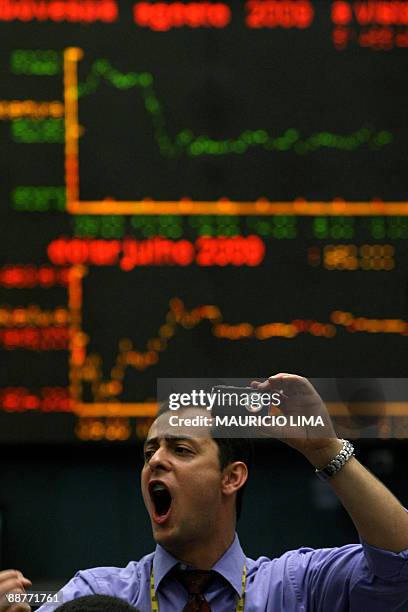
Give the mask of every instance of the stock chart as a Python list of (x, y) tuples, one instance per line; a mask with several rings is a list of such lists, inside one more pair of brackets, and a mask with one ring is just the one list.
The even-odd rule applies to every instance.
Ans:
[(408, 1), (251, 0), (232, 2), (138, 2), (107, 0), (0, 0), (1, 245), (3, 254), (0, 270), (0, 440), (4, 442), (98, 440), (122, 442), (143, 437), (154, 413), (157, 377), (264, 377), (279, 371), (314, 377), (405, 377), (408, 324), (408, 260), (407, 139)]

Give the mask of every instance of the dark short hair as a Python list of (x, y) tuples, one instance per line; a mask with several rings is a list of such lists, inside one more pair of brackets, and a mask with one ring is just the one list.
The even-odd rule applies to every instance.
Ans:
[[(217, 445), (220, 465), (220, 469), (222, 470), (231, 463), (236, 461), (240, 461), (246, 464), (249, 473), (252, 467), (253, 461), (253, 447), (251, 438), (220, 437), (212, 435), (212, 438)], [(241, 515), (244, 492), (247, 482), (237, 491), (236, 498), (236, 517), (238, 522)], [(160, 405), (157, 418), (170, 410), (168, 402), (164, 402)], [(179, 411), (185, 410), (189, 408), (188, 406), (181, 406)], [(203, 407), (200, 407), (195, 406), (193, 408), (207, 410)], [(213, 434), (213, 430), (209, 432)]]
[(100, 595), (98, 594), (79, 597), (63, 604), (54, 611), (57, 612), (137, 612), (139, 611), (124, 600), (116, 597), (105, 595)]

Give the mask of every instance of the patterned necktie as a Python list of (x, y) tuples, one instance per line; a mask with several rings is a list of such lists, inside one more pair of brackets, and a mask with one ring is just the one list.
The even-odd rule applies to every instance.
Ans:
[(212, 580), (214, 574), (210, 571), (194, 570), (176, 570), (175, 575), (176, 579), (185, 587), (189, 595), (189, 598), (182, 612), (211, 612), (211, 609), (207, 601), (205, 600), (204, 593)]

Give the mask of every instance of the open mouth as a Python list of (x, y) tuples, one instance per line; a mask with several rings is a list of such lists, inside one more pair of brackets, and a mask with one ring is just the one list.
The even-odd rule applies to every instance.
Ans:
[(172, 503), (172, 497), (167, 487), (161, 482), (156, 482), (149, 483), (149, 491), (150, 495), (153, 505), (153, 516), (154, 520), (158, 523), (163, 523), (169, 516)]

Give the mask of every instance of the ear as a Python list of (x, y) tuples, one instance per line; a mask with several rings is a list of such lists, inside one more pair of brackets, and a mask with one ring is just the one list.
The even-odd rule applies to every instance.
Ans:
[(245, 483), (248, 477), (248, 469), (245, 463), (240, 461), (237, 461), (230, 464), (224, 468), (222, 478), (222, 493), (229, 496), (237, 492)]

